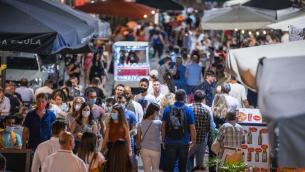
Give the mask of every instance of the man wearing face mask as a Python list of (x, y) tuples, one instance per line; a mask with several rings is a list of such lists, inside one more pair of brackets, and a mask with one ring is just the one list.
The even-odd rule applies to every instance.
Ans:
[(87, 90), (86, 94), (87, 102), (92, 110), (92, 111), (94, 118), (94, 119), (98, 119), (102, 117), (103, 117), (103, 116), (105, 112), (103, 108), (97, 105), (96, 106), (97, 96), (96, 91), (94, 89), (90, 89), (88, 90)]
[(109, 113), (107, 114), (111, 113), (112, 109), (112, 107), (115, 103), (115, 102), (114, 98), (110, 97), (106, 99), (105, 108), (105, 113)]
[[(54, 113), (48, 110), (47, 110), (46, 106), (47, 106), (49, 100), (47, 95), (45, 93), (41, 93), (36, 96), (36, 109), (33, 110), (27, 113), (23, 125), (24, 126), (22, 140), (23, 145), (22, 146), (23, 149), (29, 148), (30, 149), (35, 150), (38, 145), (39, 144), (47, 140), (51, 137), (51, 125), (56, 119), (56, 117)], [(27, 141), (28, 139), (28, 145), (26, 145)]]
[(124, 89), (124, 93), (126, 97), (127, 101), (126, 108), (127, 109), (134, 112), (136, 116), (138, 123), (142, 121), (144, 113), (141, 104), (140, 104), (133, 99), (133, 95), (130, 87), (129, 86), (125, 86)]
[(0, 148), (11, 148), (20, 149), (22, 145), (21, 140), (21, 139), (20, 135), (19, 135), (13, 131), (14, 127), (13, 126), (15, 123), (15, 118), (12, 116), (6, 116), (3, 123), (5, 128), (4, 130), (0, 132)]
[(92, 111), (93, 116), (96, 121), (100, 121), (99, 122), (98, 124), (102, 135), (104, 135), (104, 126), (105, 114), (105, 110), (100, 106), (96, 105), (97, 95), (95, 90), (91, 89), (88, 89), (86, 93), (87, 102), (89, 105)]
[(141, 104), (142, 107), (144, 112), (146, 111), (146, 109), (150, 103), (155, 102), (154, 97), (150, 94), (148, 94), (148, 91), (149, 83), (148, 79), (144, 78), (143, 77), (140, 81), (139, 85), (141, 90), (140, 89), (140, 94), (136, 95), (135, 97), (135, 101), (136, 101), (140, 104)]

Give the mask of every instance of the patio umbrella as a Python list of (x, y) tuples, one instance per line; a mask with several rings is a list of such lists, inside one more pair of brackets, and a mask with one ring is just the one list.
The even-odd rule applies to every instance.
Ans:
[(93, 3), (88, 3), (84, 5), (76, 7), (78, 9), (87, 13), (101, 14), (106, 15), (112, 16), (125, 17), (137, 19), (146, 18), (143, 16), (149, 16), (154, 9), (145, 5), (132, 2), (127, 2), (123, 0), (108, 0), (106, 1), (100, 1)]
[(184, 7), (178, 3), (175, 2), (171, 0), (138, 0), (135, 2), (139, 3), (161, 10), (184, 10)]
[(223, 30), (246, 29), (257, 29), (264, 28), (268, 25), (272, 23), (285, 16), (291, 15), (297, 12), (299, 9), (287, 9), (278, 11), (270, 10), (259, 9), (255, 8), (242, 6), (238, 5), (239, 6), (235, 6), (210, 10), (205, 13), (202, 20), (202, 28), (206, 30)]
[(291, 0), (252, 0), (244, 4), (246, 6), (258, 8), (272, 10), (279, 10), (288, 8), (292, 7), (293, 4)]
[(98, 30), (98, 20), (76, 11), (67, 6), (58, 3), (45, 0), (0, 0), (0, 50), (5, 51), (16, 51), (29, 52), (41, 54), (68, 53), (72, 53), (89, 52), (90, 50), (89, 43), (94, 34), (96, 34)]

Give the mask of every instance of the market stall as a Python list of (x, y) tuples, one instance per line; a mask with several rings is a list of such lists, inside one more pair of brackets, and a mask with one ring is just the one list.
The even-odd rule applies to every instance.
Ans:
[(295, 41), (287, 43), (267, 45), (240, 49), (230, 50), (226, 63), (227, 71), (250, 88), (258, 92), (258, 102), (259, 108), (262, 114), (268, 121), (268, 127), (270, 150), (270, 156), (274, 160), (271, 164), (275, 167), (305, 168), (305, 153), (303, 147), (305, 143), (304, 127), (305, 113), (305, 108), (304, 104), (305, 100), (305, 70), (305, 41)]
[(250, 109), (242, 108), (240, 109), (239, 110), (239, 124), (243, 127), (246, 134), (245, 137), (245, 142), (246, 143), (241, 146), (243, 153), (243, 159), (245, 163), (251, 167), (252, 167), (254, 172), (267, 172), (270, 167), (270, 157), (269, 153), (270, 148), (268, 131), (267, 124), (263, 123), (261, 114), (259, 109)]
[(114, 77), (115, 85), (122, 83), (123, 84), (133, 87), (138, 87), (138, 82), (143, 78), (149, 78), (150, 67), (149, 62), (149, 43), (147, 42), (136, 42), (120, 41), (122, 42), (117, 42), (113, 45), (114, 55), (113, 54), (114, 62)]

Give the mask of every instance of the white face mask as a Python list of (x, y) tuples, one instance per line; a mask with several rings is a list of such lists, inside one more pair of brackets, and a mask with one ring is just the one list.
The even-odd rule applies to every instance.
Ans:
[(90, 111), (82, 111), (83, 118), (84, 117), (89, 117), (90, 113)]
[(75, 111), (78, 111), (80, 109), (81, 105), (82, 104), (75, 104), (74, 109), (75, 107)]

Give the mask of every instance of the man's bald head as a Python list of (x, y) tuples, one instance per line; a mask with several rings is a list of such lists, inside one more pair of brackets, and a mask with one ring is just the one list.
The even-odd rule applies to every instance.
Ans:
[(131, 87), (127, 86), (125, 86), (124, 89), (124, 93), (126, 97), (128, 100), (129, 102), (130, 98), (131, 100), (133, 96), (132, 93)]
[(74, 139), (73, 135), (69, 132), (62, 132), (64, 133), (60, 134), (59, 138), (59, 142), (62, 149), (72, 150), (73, 148), (74, 143)]
[(125, 86), (124, 89), (125, 92), (131, 92), (131, 87), (129, 86)]

